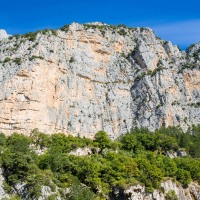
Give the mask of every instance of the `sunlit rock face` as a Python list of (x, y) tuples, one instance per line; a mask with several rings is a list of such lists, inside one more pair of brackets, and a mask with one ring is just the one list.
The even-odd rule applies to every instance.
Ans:
[(5, 30), (1, 29), (0, 30), (0, 40), (2, 40), (8, 38), (9, 36), (6, 32)]
[(200, 198), (200, 187), (197, 183), (193, 182), (189, 184), (188, 188), (185, 188), (179, 184), (176, 183), (171, 180), (167, 180), (161, 183), (162, 191), (160, 190), (155, 190), (151, 193), (147, 192), (145, 186), (139, 185), (131, 186), (130, 188), (126, 189), (122, 189), (116, 188), (110, 193), (110, 197), (109, 200), (168, 200), (167, 195), (168, 193), (173, 192), (177, 198), (177, 199), (184, 200), (199, 200)]
[(160, 127), (179, 126), (186, 130), (191, 124), (200, 124), (200, 83), (199, 56), (200, 48), (198, 44), (190, 48), (188, 53), (182, 52), (175, 46), (156, 37), (152, 30), (147, 28), (137, 28), (115, 27), (99, 23), (87, 24), (83, 25), (74, 23), (69, 26), (55, 31), (45, 31), (19, 36), (5, 37), (0, 42), (0, 131), (9, 134), (13, 132), (28, 134), (35, 128), (46, 133), (62, 132), (68, 134), (84, 136), (92, 138), (97, 131), (104, 130), (109, 134), (111, 138), (115, 138), (136, 126), (141, 127), (147, 127), (153, 130)]

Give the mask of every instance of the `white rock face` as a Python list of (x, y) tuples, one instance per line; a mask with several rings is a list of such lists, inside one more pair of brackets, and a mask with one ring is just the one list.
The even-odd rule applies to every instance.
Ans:
[(4, 199), (5, 197), (5, 199), (9, 197), (8, 193), (7, 195), (6, 193), (4, 189), (4, 188), (3, 184), (5, 179), (2, 174), (2, 170), (0, 167), (0, 199)]
[(30, 150), (34, 151), (37, 155), (42, 155), (46, 153), (48, 149), (46, 148), (42, 148), (39, 146), (32, 144), (29, 146)]
[[(174, 182), (170, 180), (168, 180), (160, 184), (163, 189), (163, 191), (156, 190), (155, 189), (153, 193), (148, 193), (145, 191), (145, 187), (140, 185), (133, 186), (126, 190), (117, 190), (119, 189), (114, 190), (112, 195), (110, 196), (110, 200), (166, 200), (166, 194), (170, 191), (174, 191), (178, 198), (178, 199), (183, 200), (199, 200), (200, 198), (200, 186), (194, 182), (190, 184), (188, 188), (184, 188), (180, 185), (178, 185)], [(164, 190), (164, 194), (163, 192)]]
[[(178, 48), (170, 43), (159, 39), (155, 36), (152, 30), (145, 28), (139, 28), (131, 29), (100, 24), (90, 24), (84, 25), (73, 23), (67, 28), (56, 31), (23, 36), (1, 41), (0, 46), (0, 131), (7, 133), (20, 132), (28, 134), (35, 128), (46, 133), (62, 132), (68, 134), (78, 135), (92, 138), (100, 130), (106, 131), (112, 139), (128, 131), (134, 126), (147, 127), (153, 130), (160, 127), (173, 126), (180, 126), (185, 129), (192, 125), (200, 123), (199, 107), (200, 97), (200, 75), (198, 55), (199, 46), (191, 49), (192, 52), (188, 59), (185, 52), (180, 52)], [(195, 67), (186, 67), (182, 70), (186, 62)]]
[[(42, 186), (41, 191), (41, 196), (37, 199), (40, 200), (44, 200), (48, 199), (48, 197), (52, 196), (50, 195), (55, 195), (59, 193), (58, 190), (58, 189), (57, 187), (55, 192), (53, 192), (49, 186)], [(61, 200), (61, 197), (56, 197), (55, 200)]]
[(0, 30), (0, 40), (8, 38), (9, 36), (6, 32), (5, 30), (1, 29)]
[(93, 154), (92, 153), (91, 149), (87, 147), (83, 148), (78, 148), (75, 150), (70, 152), (69, 155), (81, 156), (85, 156)]

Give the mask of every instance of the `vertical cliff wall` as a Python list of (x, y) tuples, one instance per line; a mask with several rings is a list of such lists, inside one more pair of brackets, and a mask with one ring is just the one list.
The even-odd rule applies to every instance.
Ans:
[(10, 134), (15, 131), (29, 134), (34, 127), (46, 133), (64, 132), (70, 134), (93, 137), (96, 132), (102, 129), (108, 133), (112, 139), (128, 131), (134, 126), (147, 127), (153, 130), (162, 126), (180, 126), (185, 129), (193, 124), (198, 124), (200, 120), (199, 114), (200, 97), (199, 45), (193, 46), (188, 53), (182, 52), (175, 46), (156, 37), (152, 30), (145, 28), (134, 28), (118, 27), (101, 24), (88, 24), (82, 25), (74, 23), (59, 30), (53, 31), (47, 30), (25, 35), (1, 38), (0, 47), (0, 131)]

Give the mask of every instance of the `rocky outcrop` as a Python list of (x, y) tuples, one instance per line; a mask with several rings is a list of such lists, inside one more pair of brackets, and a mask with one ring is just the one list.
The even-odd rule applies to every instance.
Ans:
[(0, 30), (0, 40), (2, 40), (8, 38), (10, 35), (7, 34), (5, 30), (1, 29)]
[[(200, 198), (200, 186), (194, 182), (190, 184), (188, 188), (184, 188), (180, 185), (178, 185), (174, 182), (170, 180), (167, 180), (161, 184), (162, 190), (155, 190), (151, 193), (149, 193), (145, 191), (145, 187), (138, 184), (138, 185), (130, 187), (130, 188), (125, 190), (121, 189), (122, 190), (115, 188), (112, 193), (111, 195), (110, 193), (110, 200), (168, 200), (167, 195), (172, 192), (177, 199), (184, 200), (199, 200)], [(176, 198), (172, 198), (170, 199), (174, 199)]]
[[(132, 87), (131, 92), (134, 101), (133, 108), (135, 123), (139, 127), (143, 126), (148, 127), (153, 130), (155, 128), (171, 126), (180, 126), (185, 130), (193, 124), (199, 124), (200, 120), (199, 117), (199, 102), (200, 98), (199, 93), (200, 92), (199, 87), (199, 60), (195, 60), (195, 63), (191, 62), (190, 58), (182, 52), (175, 48), (169, 43), (164, 44), (162, 49), (156, 48), (157, 50), (152, 51), (150, 45), (145, 47), (141, 44), (138, 51), (134, 54), (137, 64), (141, 60), (143, 60), (143, 69), (141, 64), (139, 64), (140, 68), (139, 80), (134, 83)], [(150, 61), (146, 59), (146, 55), (141, 52), (151, 52), (155, 53), (151, 57)], [(153, 68), (150, 66), (156, 66)]]
[(53, 198), (51, 199), (60, 200), (61, 200), (61, 197), (57, 194), (59, 194), (58, 188), (55, 188), (57, 189), (53, 192), (51, 188), (48, 186), (42, 186), (41, 191), (41, 196), (37, 199), (40, 200), (45, 200), (50, 198), (51, 197)]
[(70, 152), (69, 155), (81, 156), (85, 156), (93, 154), (92, 153), (92, 152), (91, 148), (86, 147), (84, 148), (77, 148), (77, 149)]
[(7, 195), (4, 189), (4, 186), (3, 186), (5, 179), (3, 175), (2, 169), (0, 167), (0, 199), (5, 199), (9, 197), (8, 193)]
[(41, 131), (47, 133), (63, 132), (67, 134), (71, 134), (89, 137), (93, 137), (96, 132), (102, 129), (108, 133), (112, 139), (128, 131), (134, 126), (147, 127), (153, 130), (160, 127), (173, 126), (181, 126), (184, 130), (193, 124), (199, 124), (200, 120), (199, 111), (200, 93), (198, 44), (190, 49), (188, 53), (182, 52), (175, 46), (156, 37), (151, 29), (141, 28), (114, 27), (104, 24), (95, 23), (82, 25), (74, 23), (55, 31), (43, 31), (36, 33), (10, 37), (0, 41), (0, 131), (7, 133), (18, 132), (29, 134), (33, 128), (37, 128)]
[[(26, 183), (18, 183), (14, 186), (16, 187), (11, 188), (12, 192), (9, 193), (11, 194), (6, 193), (5, 189), (4, 188), (5, 179), (3, 173), (2, 169), (0, 167), (0, 200), (16, 199), (15, 198), (16, 196), (20, 196), (20, 199), (25, 200), (27, 200), (31, 198), (30, 196), (30, 192), (28, 188)], [(52, 188), (48, 186), (42, 186), (41, 188), (41, 192), (39, 198), (36, 199), (39, 200), (45, 200), (51, 197), (55, 197), (53, 199), (57, 200), (61, 200), (60, 194), (58, 190), (58, 187), (55, 186), (54, 192), (53, 190), (52, 192)], [(35, 197), (34, 199), (36, 200)], [(67, 189), (66, 190), (67, 192)]]
[[(176, 183), (171, 180), (167, 180), (161, 183), (161, 189), (159, 190), (155, 190), (151, 193), (146, 192), (145, 186), (138, 184), (127, 189), (125, 189), (113, 188), (113, 190), (109, 195), (107, 199), (112, 200), (168, 200), (167, 195), (172, 192), (174, 196), (181, 200), (199, 200), (200, 198), (200, 185), (194, 182), (190, 183), (191, 184), (187, 188), (183, 188), (180, 183)], [(7, 194), (4, 189), (4, 182), (5, 180), (1, 168), (0, 171), (0, 199), (14, 199), (12, 198), (16, 196), (14, 195), (19, 195), (22, 200), (27, 200), (31, 198), (30, 196), (30, 192), (27, 187), (25, 183), (20, 183), (16, 184), (14, 188), (12, 190), (12, 194)], [(41, 200), (50, 199), (50, 198), (58, 200), (66, 199), (66, 197), (61, 197), (60, 191), (58, 187), (56, 186), (52, 191), (52, 188), (48, 186), (42, 186), (40, 196), (36, 199)], [(66, 188), (67, 189), (63, 190), (64, 194), (64, 196), (70, 192), (70, 188)], [(170, 198), (173, 199), (175, 198)]]
[(167, 156), (170, 158), (180, 157), (184, 157), (188, 155), (186, 151), (184, 149), (180, 149), (176, 151), (166, 151), (165, 154)]

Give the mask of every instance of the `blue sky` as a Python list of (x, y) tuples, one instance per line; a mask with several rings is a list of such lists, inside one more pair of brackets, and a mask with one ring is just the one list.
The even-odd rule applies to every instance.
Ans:
[(142, 26), (153, 28), (158, 36), (166, 40), (171, 40), (174, 44), (178, 44), (181, 48), (185, 49), (189, 44), (200, 42), (200, 0), (118, 0), (70, 0), (22, 0), (12, 0), (8, 1), (2, 1), (0, 8), (0, 29), (6, 29), (9, 34), (19, 34), (42, 29), (47, 28), (57, 28), (75, 21), (76, 22), (84, 23), (88, 22), (97, 21), (104, 22), (110, 24), (125, 24), (129, 26), (138, 27)]

